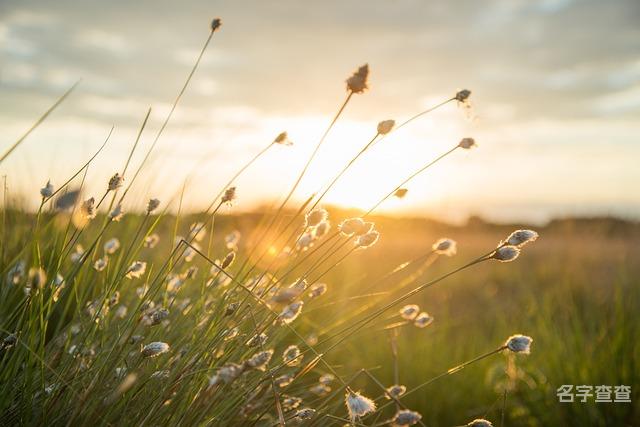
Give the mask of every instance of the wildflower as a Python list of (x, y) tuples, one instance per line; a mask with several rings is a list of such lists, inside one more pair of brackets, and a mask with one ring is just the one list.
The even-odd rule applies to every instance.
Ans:
[(312, 246), (314, 238), (313, 232), (304, 232), (298, 239), (296, 243), (297, 248), (302, 251), (304, 251), (308, 249), (308, 248)]
[(324, 209), (316, 209), (306, 214), (305, 219), (305, 227), (312, 227), (316, 226), (327, 219), (329, 213)]
[(364, 396), (359, 393), (348, 390), (345, 397), (345, 403), (349, 414), (349, 418), (353, 421), (359, 418), (375, 411), (376, 410), (376, 406), (374, 401)]
[(490, 421), (483, 419), (474, 419), (465, 426), (470, 427), (493, 427), (493, 425)]
[(109, 214), (109, 218), (113, 221), (117, 222), (118, 221), (123, 217), (124, 213), (120, 204), (118, 204)]
[(145, 322), (148, 326), (152, 326), (160, 324), (164, 320), (168, 318), (170, 313), (168, 309), (162, 307), (157, 309), (156, 309), (148, 315), (145, 316)]
[(474, 147), (478, 147), (474, 139), (472, 138), (464, 138), (459, 142), (458, 147), (465, 149), (470, 149)]
[(160, 200), (156, 198), (153, 198), (148, 201), (146, 210), (148, 214), (149, 214), (156, 210), (160, 205)]
[(457, 245), (455, 241), (451, 239), (445, 238), (441, 238), (433, 244), (432, 248), (435, 253), (444, 255), (449, 256), (455, 255), (457, 251)]
[(131, 265), (127, 270), (126, 275), (127, 278), (138, 278), (142, 276), (146, 270), (146, 262), (138, 261), (134, 261)]
[(36, 268), (35, 267), (29, 269), (26, 287), (34, 289), (42, 289), (46, 282), (46, 274), (44, 270), (40, 267)]
[(226, 255), (221, 264), (221, 268), (224, 269), (225, 269), (231, 265), (235, 259), (236, 255), (236, 254), (233, 250)]
[(303, 301), (297, 301), (285, 307), (279, 316), (282, 323), (289, 324), (294, 321), (300, 314), (302, 310), (304, 303)]
[(294, 345), (291, 345), (285, 349), (282, 356), (283, 362), (288, 366), (296, 366), (300, 364), (302, 360), (301, 352), (298, 346)]
[(386, 394), (385, 396), (387, 399), (396, 398), (396, 399), (403, 395), (406, 391), (406, 387), (403, 385), (397, 385), (397, 384), (389, 387), (385, 390)]
[(317, 410), (310, 408), (302, 408), (296, 412), (295, 417), (298, 420), (308, 420), (312, 418), (315, 414)]
[(50, 181), (50, 179), (45, 186), (46, 187), (44, 187), (40, 189), (40, 193), (44, 200), (45, 199), (49, 198), (53, 195), (54, 191), (54, 188)]
[(214, 32), (220, 28), (222, 24), (221, 20), (220, 18), (216, 18), (212, 20), (211, 25), (211, 31)]
[(245, 367), (241, 365), (233, 363), (229, 363), (229, 364), (222, 366), (210, 380), (209, 383), (210, 386), (216, 385), (220, 383), (229, 384), (239, 377), (244, 371)]
[(325, 373), (319, 377), (319, 383), (325, 385), (329, 385), (335, 380), (335, 376), (334, 375), (329, 373)]
[(397, 192), (394, 193), (394, 197), (401, 199), (405, 197), (408, 192), (408, 189), (404, 188), (401, 188), (395, 191)]
[(251, 337), (246, 343), (246, 345), (251, 347), (256, 346), (262, 346), (267, 340), (267, 335), (263, 333), (261, 333)]
[(324, 236), (328, 233), (330, 229), (330, 225), (329, 221), (325, 220), (318, 224), (315, 228), (313, 233), (314, 237), (318, 239), (323, 237)]
[(155, 233), (145, 237), (143, 245), (144, 245), (144, 247), (152, 249), (156, 246), (160, 239), (159, 235)]
[(297, 408), (302, 403), (302, 399), (298, 397), (285, 395), (283, 393), (282, 398), (282, 405), (285, 410), (291, 410)]
[(91, 219), (95, 218), (96, 214), (95, 203), (95, 199), (96, 198), (92, 197), (83, 202), (81, 206), (81, 214), (87, 219)]
[(467, 100), (471, 94), (471, 91), (467, 90), (468, 89), (465, 89), (458, 91), (455, 96), (455, 99), (459, 102), (463, 103), (467, 101)]
[(419, 312), (419, 306), (414, 304), (408, 304), (410, 305), (406, 305), (399, 310), (401, 317), (406, 320), (414, 320), (418, 314)]
[(115, 253), (120, 247), (120, 242), (117, 238), (113, 238), (106, 241), (103, 248), (105, 253), (110, 255)]
[(225, 192), (222, 198), (221, 199), (221, 203), (227, 203), (229, 206), (236, 198), (236, 187), (229, 187)]
[(539, 237), (538, 233), (532, 230), (517, 230), (511, 233), (504, 243), (511, 246), (521, 247), (530, 242), (534, 241)]
[(533, 340), (531, 337), (523, 335), (517, 334), (519, 335), (513, 335), (509, 337), (505, 343), (505, 345), (511, 352), (517, 353), (530, 354), (530, 350), (531, 344)]
[(74, 206), (80, 195), (80, 190), (72, 190), (67, 192), (58, 198), (55, 203), (55, 208), (58, 210), (66, 210)]
[(115, 313), (114, 313), (116, 318), (123, 319), (126, 317), (128, 310), (126, 306), (125, 305), (121, 305), (116, 309)]
[(290, 374), (284, 374), (274, 379), (274, 381), (275, 385), (282, 388), (287, 386), (291, 384), (294, 380), (294, 376)]
[(241, 236), (241, 233), (237, 230), (235, 230), (225, 236), (224, 241), (225, 239), (225, 244), (228, 249), (231, 249), (236, 250)]
[(7, 282), (12, 285), (16, 285), (20, 283), (23, 279), (25, 275), (26, 271), (26, 263), (21, 260), (11, 267), (7, 273)]
[(285, 131), (286, 132), (282, 132), (274, 139), (273, 143), (288, 146), (293, 145), (293, 142), (289, 140), (287, 132)]
[(316, 284), (315, 284), (310, 287), (310, 291), (308, 294), (309, 298), (316, 298), (326, 293), (327, 289), (327, 285), (324, 283), (318, 283)]
[(367, 248), (372, 246), (378, 241), (379, 237), (379, 232), (374, 230), (360, 236), (356, 240), (355, 245), (359, 248)]
[(358, 70), (353, 73), (353, 75), (346, 80), (347, 85), (347, 89), (353, 93), (361, 93), (365, 91), (368, 87), (367, 81), (369, 72), (368, 63), (358, 68)]
[(425, 312), (421, 312), (415, 319), (414, 321), (414, 325), (419, 328), (423, 328), (429, 325), (433, 322), (434, 318), (429, 315), (429, 314)]
[(271, 359), (273, 355), (274, 351), (270, 349), (257, 353), (247, 360), (245, 364), (247, 367), (255, 369), (264, 370)]
[(83, 256), (84, 256), (84, 251), (83, 246), (79, 244), (75, 246), (74, 251), (75, 252), (71, 253), (70, 258), (73, 263), (77, 263), (81, 261)]
[(417, 424), (422, 418), (421, 414), (417, 412), (409, 410), (399, 410), (395, 415), (392, 420), (392, 425), (397, 426), (409, 426)]
[(115, 173), (110, 179), (108, 183), (108, 191), (113, 191), (123, 186), (124, 179), (125, 178), (118, 173)]
[(501, 262), (509, 262), (514, 260), (518, 257), (520, 253), (520, 249), (515, 246), (503, 246), (498, 248), (497, 248), (490, 258), (496, 259)]
[(319, 396), (324, 396), (328, 394), (332, 390), (329, 386), (319, 383), (310, 388), (310, 392)]
[(142, 357), (156, 357), (161, 354), (168, 352), (170, 347), (167, 343), (161, 342), (151, 342), (143, 347), (141, 351)]
[(101, 258), (100, 258), (95, 261), (94, 266), (93, 266), (95, 270), (99, 272), (103, 271), (106, 267), (108, 262), (108, 258), (106, 256)]
[[(366, 223), (360, 218), (350, 218), (342, 221), (339, 227), (340, 232), (346, 236), (359, 235), (367, 233), (371, 228), (373, 224), (371, 223)], [(367, 224), (371, 224), (368, 229), (367, 228)]]
[(385, 120), (380, 122), (379, 122), (377, 126), (377, 133), (381, 135), (385, 135), (389, 133), (393, 128), (395, 125), (395, 121), (393, 120)]

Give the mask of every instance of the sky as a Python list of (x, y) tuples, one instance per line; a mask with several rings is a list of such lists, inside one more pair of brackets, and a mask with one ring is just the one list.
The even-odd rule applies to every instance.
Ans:
[(83, 79), (75, 91), (0, 167), (10, 195), (37, 207), (40, 188), (50, 179), (54, 185), (63, 183), (99, 148), (113, 125), (112, 137), (85, 175), (85, 194), (100, 196), (110, 175), (122, 169), (148, 107), (153, 110), (131, 164), (135, 169), (148, 149), (208, 35), (211, 18), (220, 17), (223, 21), (146, 168), (134, 185), (125, 209), (141, 209), (148, 197), (158, 197), (174, 209), (197, 209), (207, 205), (233, 173), (286, 129), (294, 146), (274, 146), (236, 181), (240, 212), (273, 202), (285, 195), (346, 95), (345, 80), (360, 64), (370, 65), (370, 90), (353, 96), (294, 195), (299, 201), (321, 188), (374, 136), (377, 122), (390, 118), (400, 122), (446, 99), (464, 87), (472, 91), (470, 110), (451, 102), (401, 129), (366, 153), (326, 196), (325, 203), (367, 209), (414, 171), (467, 137), (476, 138), (477, 149), (455, 152), (407, 184), (408, 196), (383, 202), (378, 212), (461, 221), (473, 214), (494, 220), (542, 222), (555, 217), (605, 215), (640, 218), (640, 29), (640, 3), (634, 0), (492, 0), (482, 1), (354, 0), (306, 2), (296, 0), (206, 1), (58, 1), (0, 0), (0, 152), (11, 146), (54, 101), (78, 79)]

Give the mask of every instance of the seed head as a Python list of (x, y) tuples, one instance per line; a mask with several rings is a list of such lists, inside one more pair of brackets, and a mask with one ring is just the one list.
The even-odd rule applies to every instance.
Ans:
[(232, 203), (236, 198), (236, 188), (235, 186), (227, 189), (221, 199), (221, 202), (226, 204), (231, 205)]
[(168, 352), (170, 347), (167, 343), (161, 342), (151, 342), (143, 347), (141, 353), (143, 357), (147, 358), (151, 357), (156, 357), (161, 354)]
[(496, 249), (491, 258), (495, 259), (501, 262), (510, 262), (514, 260), (519, 256), (520, 252), (519, 248), (515, 246), (503, 246)]
[(46, 185), (42, 188), (40, 189), (40, 193), (41, 195), (44, 199), (49, 198), (53, 195), (54, 192), (54, 188), (49, 179)]
[(419, 312), (419, 306), (415, 304), (408, 304), (410, 305), (406, 305), (399, 310), (400, 314), (403, 319), (408, 320), (414, 320), (418, 314)]
[(134, 261), (127, 270), (126, 275), (127, 278), (138, 278), (142, 276), (145, 272), (146, 270), (146, 262), (138, 261)]
[(404, 188), (401, 188), (395, 191), (397, 192), (394, 193), (394, 197), (401, 199), (405, 197), (408, 192), (408, 189)]
[(309, 298), (316, 298), (323, 295), (325, 293), (326, 293), (328, 286), (324, 283), (319, 283), (315, 284), (310, 287), (310, 291), (308, 294)]
[(329, 386), (319, 383), (310, 388), (310, 392), (318, 396), (326, 396), (332, 390)]
[(430, 316), (427, 312), (422, 312), (415, 318), (414, 323), (414, 325), (419, 328), (423, 328), (429, 325), (433, 322), (434, 318)]
[(467, 427), (493, 427), (493, 425), (490, 421), (483, 419), (474, 419), (467, 424)]
[(147, 206), (147, 213), (149, 214), (156, 210), (160, 205), (160, 200), (156, 198), (153, 198), (149, 200)]
[(455, 241), (451, 239), (445, 238), (441, 238), (433, 244), (432, 248), (435, 253), (444, 255), (448, 256), (452, 256), (456, 254), (457, 250), (457, 246)]
[(459, 142), (458, 147), (465, 149), (470, 149), (474, 147), (478, 147), (474, 139), (470, 138), (466, 137), (468, 138), (464, 138)]
[(158, 234), (155, 233), (145, 237), (144, 242), (144, 247), (149, 248), (154, 248), (157, 244), (159, 242), (160, 238)]
[(284, 350), (282, 357), (284, 363), (288, 366), (296, 366), (300, 364), (302, 360), (301, 352), (298, 346), (294, 345), (290, 345)]
[(261, 333), (251, 337), (246, 343), (246, 345), (251, 347), (256, 346), (262, 346), (267, 340), (267, 335), (263, 333)]
[(216, 18), (212, 20), (211, 25), (211, 31), (214, 32), (220, 28), (222, 24), (221, 20), (220, 18)]
[(245, 366), (243, 365), (232, 363), (230, 363), (218, 369), (215, 375), (210, 379), (209, 384), (212, 386), (220, 383), (229, 384), (233, 382), (237, 378), (244, 372)]
[(257, 353), (247, 360), (245, 364), (247, 367), (255, 369), (264, 370), (266, 366), (270, 361), (273, 355), (274, 351), (271, 349)]
[(235, 251), (231, 251), (226, 255), (221, 264), (221, 268), (224, 269), (232, 265), (236, 257), (236, 253)]
[(105, 255), (104, 257), (97, 259), (94, 264), (94, 269), (99, 272), (103, 271), (106, 267), (108, 263), (108, 259)]
[(376, 405), (374, 401), (364, 396), (359, 393), (348, 390), (345, 397), (345, 403), (349, 414), (349, 418), (353, 421), (375, 411), (376, 409)]
[(531, 337), (523, 335), (514, 335), (509, 337), (505, 343), (505, 345), (511, 352), (517, 353), (530, 354), (530, 350), (531, 344), (533, 340)]
[(421, 414), (415, 411), (408, 410), (399, 410), (395, 415), (392, 420), (392, 426), (409, 426), (417, 424), (422, 418)]
[(295, 417), (298, 420), (308, 420), (312, 418), (315, 414), (317, 410), (310, 408), (302, 408), (296, 412)]
[(120, 204), (118, 204), (109, 214), (109, 218), (113, 221), (117, 222), (118, 221), (123, 217), (124, 213)]
[(313, 244), (314, 239), (314, 235), (312, 231), (308, 232), (306, 232), (301, 235), (300, 236), (296, 242), (296, 245), (299, 251), (304, 251), (310, 248)]
[(91, 197), (83, 202), (81, 208), (81, 212), (84, 216), (84, 217), (88, 219), (92, 219), (95, 218), (96, 214), (95, 203), (95, 198)]
[(395, 121), (393, 120), (385, 120), (380, 122), (379, 122), (377, 126), (377, 133), (381, 135), (385, 135), (389, 133), (393, 128), (395, 125)]
[(464, 89), (459, 91), (458, 91), (455, 96), (455, 99), (459, 102), (463, 103), (467, 101), (467, 100), (471, 94), (471, 91), (466, 89)]
[(5, 337), (2, 341), (0, 345), (0, 349), (5, 349), (9, 348), (13, 346), (17, 343), (17, 336), (14, 332)]
[(241, 233), (237, 230), (235, 230), (225, 236), (225, 243), (227, 248), (230, 249), (236, 249), (241, 237)]
[(367, 80), (368, 78), (369, 70), (368, 63), (358, 68), (358, 70), (353, 73), (353, 75), (346, 80), (347, 86), (347, 90), (357, 94), (362, 93), (368, 88), (368, 84)]
[(360, 236), (356, 240), (355, 245), (359, 248), (367, 248), (373, 246), (379, 239), (380, 233), (374, 230)]
[(287, 132), (285, 131), (286, 132), (282, 132), (274, 139), (273, 143), (281, 145), (289, 146), (293, 145), (293, 142), (289, 140)]
[(304, 303), (303, 301), (297, 301), (290, 304), (284, 308), (279, 317), (280, 321), (285, 324), (289, 324), (295, 320), (300, 314), (302, 310)]
[(319, 383), (323, 384), (324, 385), (329, 385), (335, 380), (335, 376), (334, 375), (329, 373), (325, 373), (319, 377)]
[(282, 395), (282, 405), (285, 410), (291, 410), (297, 408), (302, 403), (302, 399), (298, 397), (292, 396)]
[(538, 233), (532, 230), (517, 230), (511, 233), (504, 243), (512, 246), (521, 247), (530, 242), (536, 241), (538, 237)]
[(33, 289), (40, 289), (44, 288), (47, 279), (46, 272), (42, 268), (38, 267), (34, 267), (29, 269), (27, 281), (27, 287)]
[(305, 221), (305, 227), (314, 227), (321, 223), (321, 222), (326, 220), (328, 216), (328, 212), (324, 209), (314, 209), (314, 210), (306, 214)]
[(385, 396), (387, 399), (396, 398), (396, 399), (403, 395), (406, 391), (406, 387), (404, 385), (400, 385), (396, 384), (391, 386), (386, 389), (386, 396)]
[(7, 282), (12, 285), (18, 285), (23, 279), (26, 273), (26, 265), (25, 261), (21, 260), (11, 267), (7, 273)]
[(105, 242), (104, 246), (103, 248), (105, 253), (110, 255), (115, 253), (120, 247), (120, 243), (118, 239), (114, 237)]
[(72, 190), (67, 192), (58, 198), (55, 203), (55, 208), (62, 211), (67, 210), (74, 206), (80, 195), (80, 190)]
[(119, 174), (120, 173), (115, 173), (110, 179), (108, 183), (108, 189), (109, 191), (113, 191), (119, 188), (123, 185), (124, 181), (124, 177)]
[(329, 231), (331, 227), (330, 223), (328, 220), (324, 220), (317, 225), (314, 230), (314, 237), (317, 239), (324, 237)]
[(285, 374), (275, 378), (274, 381), (275, 385), (282, 388), (287, 386), (291, 384), (294, 380), (294, 376), (291, 374)]
[(351, 218), (343, 220), (340, 224), (339, 227), (340, 232), (345, 236), (360, 235), (364, 234), (370, 231), (373, 226), (373, 223), (365, 222), (360, 218)]

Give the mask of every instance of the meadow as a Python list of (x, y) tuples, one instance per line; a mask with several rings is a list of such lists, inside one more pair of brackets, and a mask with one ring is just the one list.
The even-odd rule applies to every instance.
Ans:
[[(146, 117), (128, 155), (99, 195), (84, 194), (87, 167), (103, 167), (97, 152), (64, 183), (43, 183), (36, 212), (5, 196), (2, 213), (0, 268), (3, 284), (0, 290), (0, 422), (5, 425), (423, 425), (440, 426), (635, 425), (640, 418), (634, 392), (629, 403), (559, 402), (555, 392), (562, 384), (628, 386), (637, 391), (640, 376), (637, 313), (640, 305), (639, 224), (609, 218), (556, 220), (533, 231), (525, 224), (494, 225), (475, 218), (463, 227), (427, 219), (377, 216), (375, 209), (391, 197), (403, 198), (406, 183), (455, 151), (475, 149), (475, 140), (466, 137), (412, 173), (368, 211), (350, 211), (323, 205), (323, 197), (356, 160), (394, 131), (449, 103), (466, 107), (471, 91), (464, 90), (400, 123), (389, 120), (372, 125), (375, 134), (352, 161), (324, 187), (301, 202), (291, 197), (350, 99), (367, 90), (368, 66), (360, 66), (346, 81), (346, 96), (284, 200), (249, 214), (234, 214), (235, 182), (270, 146), (289, 144), (286, 132), (280, 134), (224, 184), (204, 212), (172, 212), (175, 200), (163, 201), (130, 190), (169, 122), (220, 22), (214, 19), (208, 39), (140, 165), (129, 163), (145, 132)], [(66, 96), (69, 92), (0, 158), (0, 163), (11, 160), (10, 155)], [(127, 212), (123, 206), (132, 198), (149, 198), (145, 212)]]

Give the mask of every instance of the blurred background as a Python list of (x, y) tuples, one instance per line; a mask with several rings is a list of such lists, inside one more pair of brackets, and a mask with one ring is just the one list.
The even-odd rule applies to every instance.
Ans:
[(146, 195), (174, 202), (189, 176), (182, 206), (195, 209), (205, 206), (235, 170), (285, 129), (295, 145), (273, 149), (239, 181), (239, 210), (248, 211), (283, 195), (345, 95), (344, 80), (363, 62), (371, 65), (370, 92), (354, 97), (295, 196), (300, 200), (319, 187), (327, 175), (340, 169), (373, 135), (378, 121), (391, 118), (401, 121), (453, 95), (460, 88), (472, 89), (472, 110), (450, 104), (402, 129), (366, 155), (328, 195), (327, 204), (366, 209), (413, 170), (468, 136), (475, 137), (480, 147), (472, 152), (459, 152), (410, 184), (407, 198), (383, 204), (379, 212), (437, 218), (459, 223), (472, 214), (496, 221), (544, 222), (553, 217), (606, 215), (639, 218), (640, 196), (634, 186), (640, 179), (638, 135), (640, 131), (640, 4), (632, 0), (457, 1), (453, 2), (393, 1), (328, 1), (309, 4), (291, 0), (234, 2), (186, 1), (97, 2), (2, 0), (0, 8), (0, 147), (9, 147), (73, 82), (83, 79), (75, 93), (1, 165), (10, 195), (36, 208), (38, 190), (49, 180), (59, 185), (100, 146), (112, 125), (115, 133), (87, 177), (89, 192), (101, 192), (109, 176), (122, 167), (147, 108), (154, 108), (133, 163), (141, 160), (208, 34), (210, 17), (221, 16), (223, 23), (142, 178), (134, 185), (139, 196), (127, 209), (139, 208)]

